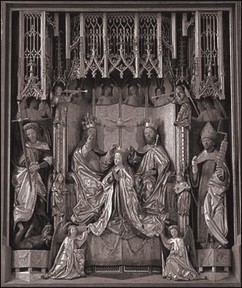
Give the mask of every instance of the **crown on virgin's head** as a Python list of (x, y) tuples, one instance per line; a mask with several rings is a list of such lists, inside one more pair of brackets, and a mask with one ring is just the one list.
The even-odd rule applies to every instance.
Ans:
[(123, 148), (120, 146), (119, 145), (115, 151), (115, 154), (118, 153), (122, 156), (123, 160), (125, 161), (128, 155), (129, 150), (127, 148)]
[(157, 127), (158, 129), (157, 124), (151, 117), (148, 117), (145, 122), (145, 128), (151, 128), (156, 131), (157, 131)]
[(85, 116), (83, 120), (82, 121), (82, 125), (84, 130), (91, 128), (95, 128), (97, 126), (98, 122), (97, 118), (88, 112)]
[(124, 154), (127, 152), (127, 149), (124, 149), (120, 146), (119, 145), (115, 151), (115, 153), (119, 153), (123, 155)]

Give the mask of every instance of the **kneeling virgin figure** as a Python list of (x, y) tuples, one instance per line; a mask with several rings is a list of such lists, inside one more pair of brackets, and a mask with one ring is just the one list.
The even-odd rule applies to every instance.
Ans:
[(102, 184), (104, 191), (104, 195), (105, 203), (103, 207), (102, 213), (98, 221), (89, 225), (90, 230), (96, 235), (98, 236), (102, 234), (106, 228), (112, 232), (120, 235), (124, 238), (128, 238), (136, 233), (140, 232), (148, 236), (154, 236), (153, 232), (143, 227), (141, 220), (142, 220), (141, 209), (137, 194), (134, 188), (134, 176), (132, 170), (127, 164), (127, 152), (121, 149), (117, 149), (115, 153), (114, 160), (115, 165), (104, 178)]

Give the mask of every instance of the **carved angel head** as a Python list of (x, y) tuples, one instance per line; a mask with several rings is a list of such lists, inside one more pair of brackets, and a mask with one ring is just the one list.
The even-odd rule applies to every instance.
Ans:
[(177, 225), (170, 225), (168, 229), (172, 237), (175, 238), (179, 236), (179, 231), (180, 233), (179, 228)]

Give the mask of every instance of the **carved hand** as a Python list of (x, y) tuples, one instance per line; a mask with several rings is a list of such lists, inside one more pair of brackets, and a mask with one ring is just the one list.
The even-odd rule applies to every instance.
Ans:
[(109, 152), (110, 156), (114, 156), (114, 154), (117, 148), (117, 144), (113, 144), (111, 147), (110, 151)]
[(219, 179), (222, 181), (224, 180), (225, 173), (223, 169), (221, 168), (217, 168), (216, 173)]
[(191, 161), (192, 167), (192, 173), (195, 174), (198, 172), (197, 160), (197, 156), (194, 156), (192, 159), (192, 163)]
[(146, 172), (145, 172), (142, 177), (143, 178), (150, 176), (152, 176), (156, 174), (156, 171), (154, 170), (150, 170)]
[(116, 173), (120, 171), (120, 167), (118, 166), (117, 165), (114, 169), (114, 170)]
[(86, 143), (89, 149), (91, 149), (94, 141), (94, 136), (93, 135), (89, 135), (87, 140)]
[(114, 169), (113, 172), (113, 176), (116, 181), (119, 181), (119, 175), (116, 173), (120, 170), (118, 169), (119, 170)]
[(40, 170), (40, 165), (38, 164), (31, 164), (31, 166), (29, 168), (30, 172), (34, 172), (38, 170), (39, 168)]

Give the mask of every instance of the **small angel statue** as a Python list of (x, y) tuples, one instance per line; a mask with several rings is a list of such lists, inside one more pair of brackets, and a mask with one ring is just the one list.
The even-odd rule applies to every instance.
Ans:
[(201, 277), (193, 267), (189, 259), (187, 250), (184, 239), (179, 235), (179, 229), (177, 225), (172, 225), (168, 228), (172, 237), (168, 239), (165, 235), (163, 230), (160, 235), (162, 241), (164, 245), (170, 252), (169, 256), (167, 257), (163, 271), (163, 277), (172, 280), (188, 280), (205, 279)]
[(72, 279), (86, 276), (84, 269), (85, 263), (85, 249), (84, 245), (87, 239), (89, 231), (85, 225), (81, 226), (77, 226), (73, 224), (69, 223), (67, 230), (68, 234), (65, 238), (60, 247), (52, 267), (48, 273), (41, 277), (45, 279), (51, 278), (56, 279)]

